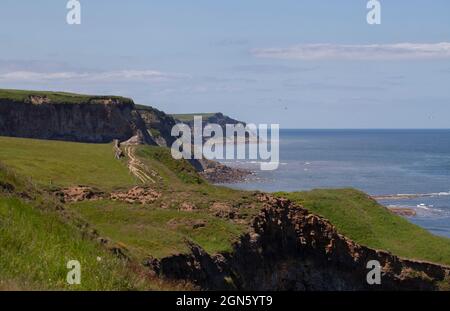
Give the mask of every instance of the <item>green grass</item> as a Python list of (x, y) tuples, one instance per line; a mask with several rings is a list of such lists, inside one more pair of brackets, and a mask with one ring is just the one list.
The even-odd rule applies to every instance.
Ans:
[(132, 103), (132, 100), (130, 99), (118, 96), (96, 96), (86, 95), (64, 92), (35, 91), (27, 90), (22, 90), (0, 89), (0, 102), (3, 100), (7, 100), (17, 102), (23, 102), (29, 99), (30, 96), (39, 96), (46, 97), (54, 104), (86, 104), (90, 103), (95, 100), (110, 99), (118, 100), (123, 103)]
[(164, 201), (170, 207), (175, 208), (184, 202), (190, 202), (200, 209), (207, 209), (215, 202), (226, 203), (230, 205), (239, 207), (241, 216), (249, 220), (254, 215), (260, 210), (256, 207), (259, 205), (254, 199), (251, 192), (237, 190), (222, 186), (212, 185), (204, 180), (186, 160), (174, 160), (171, 156), (170, 149), (162, 147), (150, 146), (140, 146), (137, 152), (138, 157), (144, 162), (146, 166), (157, 171), (161, 178), (157, 186), (163, 191), (163, 196), (160, 201)]
[[(108, 252), (96, 242), (84, 237), (80, 230), (75, 225), (76, 219), (67, 217), (63, 219), (54, 202), (10, 170), (0, 164), (0, 290), (122, 290), (159, 288), (159, 285), (148, 280), (144, 283), (144, 273), (131, 269), (130, 264), (114, 256)], [(69, 285), (66, 280), (68, 270), (66, 263), (71, 260), (78, 260), (81, 265), (81, 285)]]
[(171, 156), (171, 152), (169, 148), (158, 147), (154, 146), (147, 146), (143, 147), (140, 147), (137, 154), (140, 158), (144, 159), (149, 158), (156, 160), (169, 169), (169, 171), (175, 173), (176, 177), (180, 179), (184, 183), (197, 184), (201, 184), (205, 183), (204, 179), (200, 177), (192, 165), (184, 159), (176, 160)]
[(29, 177), (36, 183), (41, 186), (48, 187), (60, 186), (83, 185), (98, 187), (104, 190), (109, 190), (114, 188), (129, 187), (137, 183), (136, 179), (130, 174), (124, 162), (115, 159), (112, 144), (91, 144), (53, 141), (0, 137), (0, 161), (17, 171), (21, 175)]
[[(187, 161), (173, 159), (168, 148), (152, 146), (138, 146), (136, 154), (149, 169), (156, 171), (159, 177), (157, 183), (149, 185), (163, 194), (161, 198), (149, 205), (129, 204), (106, 200), (85, 202), (69, 205), (71, 211), (83, 218), (95, 228), (99, 233), (125, 245), (129, 250), (131, 255), (139, 261), (149, 256), (161, 257), (176, 253), (188, 252), (186, 241), (190, 240), (200, 245), (207, 251), (213, 253), (231, 250), (232, 242), (245, 231), (245, 226), (213, 215), (208, 209), (216, 202), (226, 203), (232, 206), (243, 205), (242, 216), (249, 218), (256, 213), (258, 209), (246, 208), (252, 204), (252, 197), (249, 193), (211, 185), (204, 181)], [(19, 174), (32, 179), (33, 183), (43, 188), (79, 185), (89, 185), (107, 191), (117, 188), (127, 189), (138, 184), (125, 165), (125, 160), (121, 161), (114, 159), (114, 152), (111, 144), (83, 144), (77, 143), (0, 137), (0, 160)], [(178, 210), (183, 203), (189, 203), (197, 209), (193, 212), (184, 212)], [(205, 227), (193, 229), (193, 223), (202, 220), (206, 221)]]
[[(243, 230), (242, 226), (230, 222), (210, 215), (205, 211), (197, 211), (191, 212), (169, 209), (151, 208), (137, 204), (133, 205), (124, 203), (101, 200), (103, 201), (74, 203), (69, 206), (87, 221), (94, 224), (101, 234), (123, 245), (140, 261), (151, 256), (159, 258), (175, 254), (188, 252), (186, 241), (191, 241), (201, 246), (208, 252), (212, 254), (224, 251), (231, 251), (232, 242), (236, 240)], [(204, 227), (194, 229), (193, 224), (197, 221), (205, 221)]]
[[(1, 251), (0, 262), (0, 289), (64, 289), (87, 290), (100, 290), (131, 289), (136, 288), (131, 277), (127, 272), (126, 263), (114, 257), (93, 242), (84, 240), (76, 230), (61, 222), (59, 218), (52, 213), (38, 210), (16, 198), (0, 197), (0, 247)], [(69, 260), (78, 260), (81, 265), (81, 284), (71, 286), (65, 281), (68, 270), (66, 266)]]
[(202, 116), (204, 120), (205, 119), (211, 117), (217, 113), (191, 113), (189, 114), (171, 114), (171, 115), (173, 118), (182, 122), (189, 122), (194, 120), (194, 116)]
[(314, 190), (309, 192), (279, 193), (281, 195), (301, 204), (310, 211), (326, 218), (334, 224), (340, 233), (363, 245), (377, 249), (385, 250), (402, 257), (439, 263), (450, 265), (450, 239), (436, 236), (403, 218), (392, 213), (362, 192), (351, 189), (338, 189), (334, 190)]

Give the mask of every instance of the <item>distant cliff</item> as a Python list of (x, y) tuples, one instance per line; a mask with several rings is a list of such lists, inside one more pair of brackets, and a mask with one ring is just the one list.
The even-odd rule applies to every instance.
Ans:
[(140, 105), (136, 105), (136, 109), (139, 114), (144, 122), (149, 134), (156, 143), (160, 146), (164, 146), (169, 147), (172, 145), (176, 138), (171, 135), (171, 131), (173, 127), (177, 122), (173, 117), (153, 107)]
[[(176, 138), (171, 135), (171, 131), (174, 125), (179, 122), (169, 115), (150, 106), (135, 105), (131, 99), (117, 96), (92, 96), (61, 92), (26, 91), (18, 90), (0, 90), (0, 136), (5, 136), (93, 143), (107, 143), (117, 140), (122, 142), (134, 137), (132, 141), (167, 147), (171, 147)], [(213, 161), (193, 159), (189, 161), (206, 178), (214, 182), (227, 182), (231, 180), (240, 180), (250, 173), (246, 171), (232, 169)], [(230, 121), (221, 114), (217, 114), (211, 120), (226, 122)]]
[(69, 141), (99, 143), (107, 143), (115, 139), (126, 140), (141, 132), (146, 143), (154, 144), (153, 140), (147, 132), (144, 121), (136, 110), (132, 100), (122, 97), (90, 96), (67, 93), (62, 93), (27, 91), (0, 90), (0, 136), (7, 136)]
[(184, 123), (188, 125), (192, 128), (194, 125), (194, 116), (202, 116), (203, 126), (204, 128), (208, 124), (216, 124), (220, 125), (225, 133), (226, 124), (243, 124), (245, 127), (246, 123), (245, 122), (237, 120), (225, 115), (220, 112), (215, 113), (204, 113), (182, 114), (173, 114), (172, 117), (179, 122)]

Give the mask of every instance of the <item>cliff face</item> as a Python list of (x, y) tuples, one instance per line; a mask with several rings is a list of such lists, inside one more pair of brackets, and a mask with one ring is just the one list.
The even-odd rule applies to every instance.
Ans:
[(142, 131), (146, 143), (154, 143), (146, 130), (144, 122), (134, 108), (134, 103), (130, 101), (125, 101), (115, 98), (92, 98), (80, 103), (54, 103), (48, 98), (44, 96), (30, 96), (27, 100), (19, 101), (0, 98), (0, 136), (7, 136), (84, 142), (97, 143), (103, 143), (110, 142), (115, 139), (126, 140)]
[(149, 134), (156, 143), (160, 146), (171, 147), (176, 138), (171, 136), (171, 132), (172, 128), (176, 125), (175, 119), (169, 115), (152, 107), (148, 106), (143, 106), (137, 105), (136, 108), (137, 111), (140, 115), (145, 124), (145, 125), (148, 130)]
[[(260, 198), (266, 206), (259, 215), (253, 219), (250, 231), (235, 244), (233, 252), (211, 256), (195, 245), (190, 245), (191, 255), (177, 255), (159, 260), (149, 260), (148, 265), (157, 272), (169, 278), (178, 279), (187, 279), (206, 289), (277, 290), (436, 290), (443, 286), (450, 286), (450, 268), (434, 264), (401, 259), (386, 252), (375, 250), (359, 245), (339, 234), (329, 222), (284, 199), (274, 198), (268, 195), (261, 195)], [(381, 285), (368, 285), (366, 278), (369, 271), (366, 267), (369, 260), (378, 260), (382, 268)]]

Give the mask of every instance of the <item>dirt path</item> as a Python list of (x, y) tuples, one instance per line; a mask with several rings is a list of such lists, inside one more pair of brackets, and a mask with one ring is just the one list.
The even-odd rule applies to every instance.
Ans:
[[(146, 173), (147, 169), (145, 165), (135, 156), (135, 148), (132, 146), (126, 146), (125, 149), (125, 153), (129, 160), (128, 163), (128, 167), (131, 173), (137, 177), (144, 184), (149, 182), (154, 183), (156, 183), (156, 181)], [(155, 173), (151, 175), (155, 175), (157, 173)]]

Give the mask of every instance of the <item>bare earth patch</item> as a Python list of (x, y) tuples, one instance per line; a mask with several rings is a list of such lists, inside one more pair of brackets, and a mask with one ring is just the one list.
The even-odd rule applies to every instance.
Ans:
[(149, 204), (155, 202), (162, 194), (150, 188), (146, 187), (134, 187), (126, 192), (115, 192), (111, 193), (110, 198), (115, 201), (123, 201), (129, 203), (134, 203)]
[(102, 192), (91, 187), (83, 186), (73, 186), (75, 187), (70, 187), (59, 190), (54, 193), (61, 201), (61, 202), (66, 203), (79, 202), (87, 200), (97, 200), (105, 198), (106, 194)]

